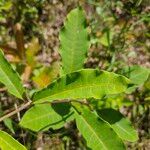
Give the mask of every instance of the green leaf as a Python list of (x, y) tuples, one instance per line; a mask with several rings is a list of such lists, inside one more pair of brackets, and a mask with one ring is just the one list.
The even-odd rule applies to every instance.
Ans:
[(46, 88), (40, 91), (35, 93), (33, 96), (34, 103), (41, 103), (46, 101), (50, 101), (64, 99), (77, 99), (88, 98), (92, 98), (92, 97), (97, 99), (101, 98), (106, 95), (112, 94), (116, 94), (121, 93), (126, 91), (129, 81), (128, 79), (122, 76), (112, 73), (106, 71), (102, 71), (95, 69), (84, 69), (79, 71), (78, 71), (64, 76), (55, 81)]
[(99, 116), (104, 120), (110, 124), (113, 129), (122, 139), (127, 141), (134, 142), (138, 140), (138, 136), (136, 131), (132, 126), (130, 122), (127, 118), (123, 118), (125, 117), (119, 112), (115, 110), (111, 109), (102, 109), (97, 111)]
[(0, 51), (0, 82), (4, 84), (7, 88), (10, 93), (21, 99), (22, 99), (22, 96), (24, 92), (24, 89), (20, 79), (18, 75), (13, 69), (6, 59), (5, 58), (1, 50)]
[(124, 75), (128, 77), (131, 81), (133, 83), (137, 85), (141, 85), (144, 84), (144, 83), (148, 78), (150, 74), (150, 69), (148, 69), (144, 67), (136, 65), (132, 66), (130, 66), (125, 68), (124, 71)]
[(0, 3), (0, 12), (1, 10), (8, 11), (9, 11), (12, 6), (12, 2), (10, 1), (7, 2), (7, 1)]
[(108, 124), (105, 122), (100, 118), (99, 118), (95, 112), (92, 112), (86, 109), (84, 109), (82, 108), (81, 114), (78, 114), (76, 111), (75, 115), (77, 126), (77, 127), (85, 139), (87, 143), (88, 146), (94, 150), (124, 150), (125, 148), (123, 143), (121, 140)]
[(7, 128), (14, 134), (15, 134), (15, 133), (12, 121), (10, 118), (6, 118), (5, 120), (4, 118), (4, 123)]
[(27, 150), (25, 147), (12, 137), (7, 133), (3, 131), (0, 131), (0, 146), (1, 150)]
[[(3, 120), (5, 126), (14, 134), (15, 134), (14, 128), (13, 127), (12, 120), (9, 118), (7, 118)], [(0, 117), (4, 115), (1, 104), (0, 102)]]
[(25, 128), (27, 128), (36, 132), (50, 128), (57, 129), (61, 128), (67, 121), (73, 120), (73, 111), (70, 110), (70, 104), (63, 103), (59, 103), (57, 104), (52, 104), (54, 105), (46, 104), (42, 104), (33, 106), (33, 107), (26, 112), (21, 121), (20, 124), (22, 126)]
[(112, 30), (106, 29), (105, 30), (105, 31), (101, 37), (100, 36), (99, 42), (103, 45), (107, 47), (109, 47), (112, 43), (113, 38), (113, 34), (114, 34)]
[(63, 70), (65, 74), (78, 70), (83, 68), (83, 66), (86, 56), (87, 51), (89, 47), (89, 43), (87, 30), (85, 26), (86, 19), (82, 9), (81, 8), (77, 8), (73, 10), (67, 15), (67, 18), (64, 24), (64, 28), (61, 29), (60, 36), (59, 35), (61, 45), (60, 52), (62, 60), (62, 64)]

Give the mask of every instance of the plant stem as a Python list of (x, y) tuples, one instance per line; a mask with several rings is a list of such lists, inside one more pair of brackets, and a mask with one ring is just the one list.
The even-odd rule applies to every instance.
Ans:
[(6, 119), (12, 116), (25, 109), (29, 106), (31, 105), (32, 101), (28, 101), (27, 103), (23, 104), (17, 109), (15, 109), (15, 110), (8, 113), (0, 118), (0, 122), (1, 122)]
[[(30, 106), (32, 102), (30, 99), (27, 103), (23, 104), (18, 108), (13, 111), (12, 111), (1, 117), (0, 118), (0, 122), (1, 122), (6, 119), (16, 114)], [(76, 102), (82, 104), (80, 105), (85, 105), (89, 107), (91, 110), (91, 108), (87, 101), (75, 100), (55, 100), (57, 101), (49, 102), (45, 102), (41, 104), (47, 103), (54, 104), (61, 103), (65, 103)]]

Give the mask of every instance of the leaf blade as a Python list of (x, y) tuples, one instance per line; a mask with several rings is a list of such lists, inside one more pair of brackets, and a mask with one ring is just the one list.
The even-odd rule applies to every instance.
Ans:
[(86, 56), (87, 51), (89, 47), (89, 43), (87, 30), (85, 26), (85, 20), (86, 22), (85, 16), (82, 9), (81, 8), (77, 8), (73, 10), (67, 15), (67, 18), (64, 24), (64, 28), (61, 31), (59, 37), (61, 45), (60, 54), (61, 54), (63, 70), (66, 74), (83, 68), (83, 66)]
[(0, 148), (3, 150), (9, 150), (7, 149), (12, 150), (27, 150), (25, 147), (12, 137), (7, 133), (3, 131), (0, 130)]
[(50, 101), (60, 99), (75, 99), (90, 98), (92, 97), (97, 99), (109, 94), (116, 94), (124, 92), (127, 88), (129, 81), (128, 79), (122, 76), (112, 73), (105, 71), (100, 71), (96, 69), (85, 69), (78, 71), (64, 76), (55, 81), (46, 88), (40, 91), (35, 93), (33, 96), (34, 103), (41, 103), (46, 101)]
[(18, 74), (16, 73), (8, 62), (5, 58), (3, 53), (0, 49), (0, 82), (4, 84), (7, 88), (10, 93), (19, 98), (22, 99), (22, 94), (23, 96), (24, 90), (23, 85), (21, 83), (21, 79), (20, 79)]
[(50, 128), (50, 127), (54, 129), (58, 129), (62, 127), (65, 123), (71, 120), (73, 120), (73, 113), (70, 109), (70, 105), (68, 104), (57, 104), (53, 105), (53, 107), (49, 104), (39, 104), (41, 105), (36, 105), (32, 107), (32, 108), (27, 111), (21, 120), (20, 125), (25, 128), (29, 129), (36, 132), (44, 130)]
[(99, 116), (104, 120), (110, 124), (113, 129), (122, 139), (127, 141), (134, 142), (138, 140), (138, 136), (136, 131), (132, 126), (130, 122), (130, 121), (125, 118), (124, 117), (121, 113), (115, 110), (111, 109), (100, 109), (102, 110), (97, 110)]
[(150, 74), (150, 69), (148, 69), (144, 67), (136, 65), (132, 65), (134, 66), (125, 67), (124, 70), (124, 75), (128, 77), (132, 82), (133, 83), (139, 86), (140, 85), (144, 84), (144, 83), (148, 78)]
[(124, 150), (125, 148), (123, 142), (119, 139), (117, 135), (111, 128), (108, 124), (99, 118), (97, 116), (94, 112), (90, 112), (90, 111), (86, 109), (82, 109), (81, 114), (78, 114), (76, 111), (75, 115), (77, 126), (77, 127), (83, 136), (86, 140), (87, 141), (87, 145), (91, 148), (95, 150), (108, 150), (112, 149), (119, 150)]

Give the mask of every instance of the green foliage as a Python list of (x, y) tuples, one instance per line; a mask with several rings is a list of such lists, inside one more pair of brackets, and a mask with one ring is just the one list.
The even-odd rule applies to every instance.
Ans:
[(12, 2), (9, 0), (1, 0), (0, 3), (0, 11), (4, 10), (7, 11), (12, 7)]
[(135, 91), (136, 88), (144, 84), (148, 78), (150, 74), (150, 69), (148, 69), (144, 67), (136, 65), (133, 66), (125, 67), (122, 72), (125, 76), (129, 78), (133, 84), (133, 86), (128, 89), (127, 92), (127, 93), (131, 93), (131, 92)]
[(128, 79), (122, 76), (112, 73), (105, 71), (100, 71), (96, 69), (83, 69), (83, 70), (72, 73), (59, 78), (59, 79), (55, 81), (46, 88), (34, 94), (33, 99), (35, 103), (39, 103), (48, 101), (64, 99), (77, 99), (92, 98), (92, 97), (97, 99), (110, 94), (116, 94), (124, 92), (127, 88), (129, 81)]
[(3, 131), (0, 131), (0, 146), (1, 150), (27, 150), (27, 149), (12, 137), (7, 133)]
[(66, 73), (70, 73), (72, 72), (83, 68), (83, 64), (85, 60), (86, 54), (89, 47), (89, 43), (87, 30), (85, 26), (85, 22), (86, 22), (84, 14), (82, 9), (81, 8), (77, 8), (73, 10), (67, 15), (67, 19), (65, 23), (64, 24), (64, 28), (62, 28), (62, 29), (59, 36), (61, 44), (60, 53), (62, 58), (62, 62), (63, 72)]
[(6, 12), (8, 13), (10, 10), (12, 6), (12, 1), (10, 0), (1, 0), (0, 3), (0, 21), (5, 21), (5, 20), (6, 15), (7, 17)]
[(136, 85), (139, 85), (137, 86), (144, 84), (144, 83), (148, 78), (150, 73), (150, 69), (148, 69), (144, 67), (136, 65), (132, 66), (130, 66), (125, 68), (123, 72), (124, 75), (128, 77), (131, 81), (133, 83)]
[(10, 118), (6, 118), (4, 121), (5, 126), (14, 134), (15, 134), (15, 133), (12, 121)]
[(45, 130), (49, 128), (58, 129), (64, 126), (64, 124), (68, 121), (73, 120), (73, 111), (69, 109), (71, 109), (71, 105), (69, 104), (61, 103), (63, 104), (57, 104), (53, 105), (47, 104), (41, 104), (33, 106), (33, 107), (26, 112), (21, 121), (20, 124), (22, 126), (25, 128), (27, 128), (36, 132), (43, 130)]
[[(3, 120), (5, 126), (14, 134), (15, 133), (12, 122), (12, 119), (8, 118), (7, 118)], [(3, 111), (1, 107), (1, 103), (0, 106), (0, 116), (4, 115), (3, 114)]]
[(108, 150), (112, 149), (117, 150), (123, 150), (125, 149), (124, 145), (117, 135), (111, 128), (107, 123), (97, 116), (96, 112), (92, 112), (87, 109), (82, 108), (81, 110), (81, 114), (80, 114), (76, 112), (75, 116), (77, 125), (77, 127), (82, 134), (83, 136), (86, 140), (88, 146), (94, 150)]
[(122, 139), (127, 141), (134, 142), (138, 140), (138, 136), (136, 131), (135, 130), (132, 126), (129, 120), (125, 118), (124, 117), (121, 113), (115, 110), (111, 109), (100, 109), (102, 110), (97, 110), (100, 117), (107, 122), (108, 122), (113, 129), (119, 136)]
[(0, 82), (4, 84), (7, 88), (10, 93), (19, 98), (22, 99), (22, 96), (24, 92), (24, 89), (20, 79), (18, 75), (13, 69), (6, 59), (5, 59), (3, 54), (1, 50), (0, 53)]
[(99, 42), (105, 46), (108, 47), (112, 44), (113, 36), (114, 32), (113, 34), (113, 31), (106, 29), (105, 28), (103, 35), (100, 37)]
[[(75, 119), (78, 130), (80, 131), (87, 143), (87, 146), (95, 150), (108, 150), (112, 149), (117, 150), (124, 150), (125, 147), (121, 139), (133, 142), (138, 139), (137, 134), (131, 125), (131, 123), (127, 120), (117, 111), (110, 109), (99, 109), (91, 110), (93, 107), (92, 103), (83, 101), (83, 99), (93, 98), (95, 101), (99, 101), (107, 97), (112, 96), (126, 92), (131, 82), (126, 77), (111, 72), (98, 70), (99, 69), (82, 69), (84, 64), (85, 56), (87, 52), (89, 45), (87, 30), (85, 27), (85, 22), (86, 20), (82, 8), (78, 8), (71, 11), (67, 16), (67, 20), (64, 24), (64, 27), (61, 31), (60, 36), (61, 48), (60, 52), (62, 59), (62, 64), (63, 76), (61, 76), (45, 88), (35, 93), (31, 99), (34, 106), (27, 110), (20, 123), (22, 127), (32, 130), (36, 132), (44, 131), (50, 128), (54, 129), (58, 129), (64, 126), (65, 123)], [(0, 51), (0, 81), (8, 88), (9, 92), (21, 99), (24, 92), (24, 89), (17, 74), (6, 60)], [(25, 148), (4, 131), (0, 131), (0, 145), (2, 149), (17, 149), (21, 150)], [(138, 77), (148, 76), (147, 71), (135, 68), (129, 76), (133, 84), (138, 85), (144, 81), (136, 79), (136, 74), (139, 70), (143, 73), (138, 73)], [(35, 62), (32, 58), (37, 52), (39, 48), (39, 44), (35, 41), (32, 43), (37, 45), (37, 46), (32, 54), (30, 50), (27, 50), (27, 63), (33, 67)], [(110, 46), (111, 40), (108, 36), (108, 42), (106, 46)], [(34, 47), (31, 43), (29, 49)], [(80, 104), (75, 105), (75, 101)], [(89, 106), (87, 108), (83, 105)]]

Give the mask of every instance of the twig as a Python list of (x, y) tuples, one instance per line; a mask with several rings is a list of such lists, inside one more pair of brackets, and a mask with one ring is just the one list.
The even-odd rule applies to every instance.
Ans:
[[(19, 113), (21, 111), (25, 109), (32, 104), (32, 101), (30, 100), (28, 100), (28, 102), (24, 104), (23, 104), (19, 107), (13, 111), (10, 112), (0, 118), (0, 122), (4, 121), (3, 120), (12, 116)], [(88, 102), (87, 101), (75, 100), (55, 100), (57, 101), (48, 102), (44, 102), (40, 104), (48, 103), (52, 104), (65, 103), (76, 102), (81, 104), (84, 105), (88, 106), (90, 109), (91, 110), (92, 110)]]
[[(17, 113), (18, 121), (20, 121), (21, 120), (20, 116), (20, 112)], [(15, 102), (14, 106), (17, 111), (18, 109), (17, 102), (16, 104)]]
[(17, 49), (18, 54), (23, 61), (24, 63), (25, 59), (25, 53), (24, 40), (24, 36), (22, 28), (22, 25), (20, 23), (16, 23), (15, 28), (14, 26), (15, 36), (16, 41)]
[(3, 120), (12, 116), (25, 109), (29, 106), (31, 105), (32, 101), (30, 101), (26, 103), (21, 105), (18, 109), (15, 110), (8, 113), (0, 118), (0, 122), (4, 121)]

